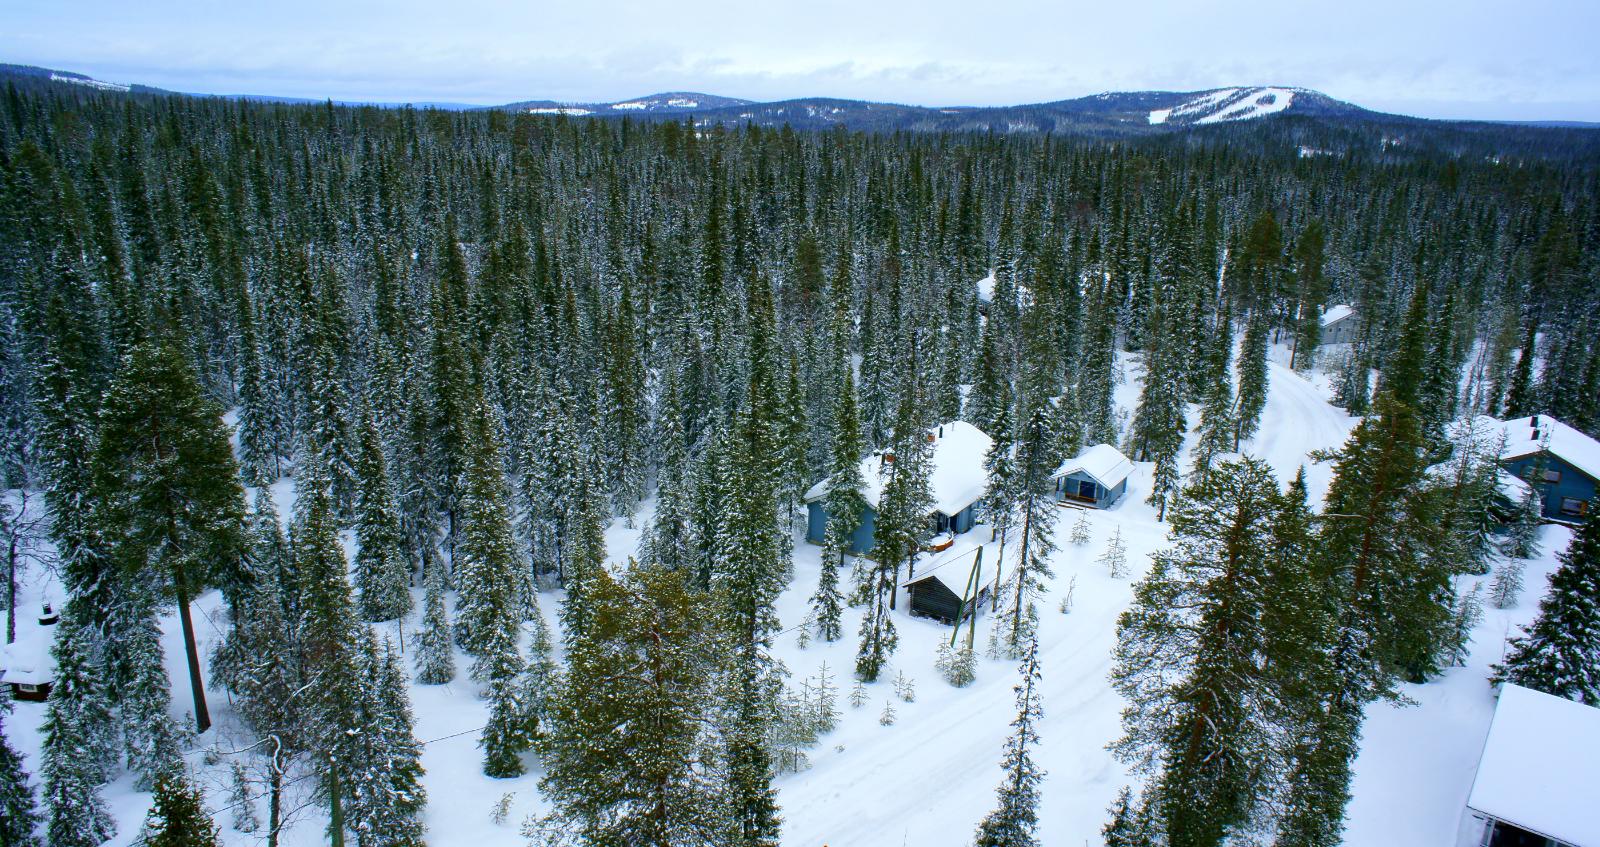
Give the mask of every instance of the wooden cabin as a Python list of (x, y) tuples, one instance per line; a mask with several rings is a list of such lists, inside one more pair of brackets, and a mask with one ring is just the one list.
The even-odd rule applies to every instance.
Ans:
[(4, 664), (4, 671), (0, 673), (0, 683), (9, 686), (14, 700), (42, 702), (48, 699), (55, 677), (55, 665), (51, 650), (59, 617), (50, 604), (45, 604), (35, 626), (19, 626), (16, 641), (5, 646), (0, 662)]
[(1325, 345), (1353, 343), (1360, 325), (1356, 311), (1350, 305), (1335, 305), (1328, 308), (1320, 317), (1321, 333), (1321, 344)]
[(1588, 512), (1600, 486), (1600, 442), (1548, 415), (1535, 415), (1498, 424), (1506, 438), (1501, 456), (1502, 467), (1535, 487), (1543, 503), (1542, 513), (1548, 520), (1572, 523), (1582, 520)]
[[(945, 533), (957, 535), (970, 531), (976, 522), (976, 511), (987, 488), (987, 475), (983, 461), (994, 443), (985, 433), (965, 421), (954, 421), (928, 429), (927, 436), (930, 446), (929, 490), (934, 505), (929, 515), (927, 531), (930, 536)], [(869, 553), (875, 545), (875, 530), (879, 500), (892, 473), (893, 454), (881, 450), (863, 460), (859, 469), (863, 484), (860, 490), (865, 505), (858, 528), (851, 538), (851, 552), (859, 555)], [(825, 504), (829, 480), (822, 480), (807, 490), (804, 499), (808, 508), (807, 541), (818, 544), (824, 543), (828, 519)]]
[(982, 547), (972, 550), (965, 550), (918, 568), (906, 583), (909, 601), (909, 610), (912, 615), (934, 619), (947, 624), (957, 624), (978, 611), (991, 599), (996, 577), (995, 564), (982, 562)]
[(1133, 463), (1112, 445), (1100, 444), (1088, 448), (1075, 458), (1065, 461), (1052, 476), (1057, 498), (1065, 504), (1077, 504), (1102, 509), (1110, 508), (1126, 494), (1127, 481), (1133, 469)]
[(1600, 709), (1508, 683), (1500, 686), (1498, 699), (1466, 805), (1457, 843), (1493, 847), (1600, 847), (1600, 814), (1596, 814), (1595, 795), (1600, 779)]

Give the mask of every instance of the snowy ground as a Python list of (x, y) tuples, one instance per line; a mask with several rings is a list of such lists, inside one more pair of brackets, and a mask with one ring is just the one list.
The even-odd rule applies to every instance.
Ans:
[[(794, 629), (803, 619), (818, 576), (819, 548), (797, 539), (793, 582), (777, 603), (784, 628), (776, 650), (797, 683), (827, 666), (839, 690), (840, 726), (810, 751), (811, 769), (778, 778), (786, 846), (966, 845), (976, 823), (993, 804), (1001, 746), (1013, 714), (1014, 665), (982, 658), (975, 684), (953, 690), (934, 671), (935, 651), (950, 629), (906, 614), (905, 595), (899, 597), (899, 647), (883, 680), (869, 688), (869, 704), (852, 710), (847, 702), (860, 612), (847, 611), (842, 641), (798, 646)], [(1093, 540), (1079, 547), (1066, 541), (1077, 510), (1062, 510), (1054, 579), (1040, 608), (1044, 711), (1038, 760), (1046, 770), (1040, 840), (1051, 845), (1097, 844), (1104, 811), (1127, 776), (1104, 748), (1119, 734), (1120, 700), (1107, 681), (1117, 617), (1130, 600), (1132, 584), (1148, 569), (1148, 556), (1165, 542), (1165, 530), (1146, 503), (1151, 466), (1139, 464), (1124, 499), (1111, 510), (1087, 512)], [(1468, 664), (1427, 685), (1406, 687), (1416, 707), (1375, 706), (1367, 719), (1349, 813), (1347, 845), (1455, 844), (1479, 752), (1493, 709), (1486, 668), (1501, 657), (1505, 638), (1531, 619), (1568, 530), (1546, 527), (1542, 557), (1530, 563), (1521, 604), (1512, 610), (1486, 609)], [(452, 686), (412, 686), (417, 736), (424, 741), (430, 842), (439, 845), (518, 845), (518, 822), (545, 806), (537, 791), (538, 762), (519, 780), (492, 780), (481, 774), (476, 732), (485, 723), (486, 707), (462, 673)], [(1244, 451), (1269, 461), (1285, 483), (1305, 463), (1312, 497), (1320, 500), (1329, 482), (1330, 468), (1308, 463), (1307, 451), (1340, 445), (1355, 421), (1327, 403), (1328, 383), (1320, 374), (1308, 381), (1282, 367), (1276, 350), (1261, 433)], [(150, 799), (125, 776), (106, 790), (120, 830), (111, 845), (133, 844)], [(8, 733), (36, 773), (42, 705), (19, 702), (7, 722)], [(231, 749), (225, 728), (234, 720), (224, 691), (209, 691), (216, 728), (201, 740), (191, 759), (203, 767), (207, 749)], [(189, 700), (175, 616), (166, 625), (175, 714), (186, 717)], [(202, 657), (221, 636), (215, 591), (195, 604)], [(1095, 562), (1118, 527), (1127, 545), (1130, 575), (1114, 580)], [(325, 844), (320, 809), (312, 808), (285, 834), (285, 847)], [(636, 547), (648, 505), (633, 528), (616, 521), (606, 534), (613, 562), (625, 559)], [(881, 727), (878, 718), (900, 672), (915, 682), (915, 702), (896, 701), (897, 723)], [(36, 577), (24, 586), (22, 613), (60, 592), (50, 579)], [(1128, 361), (1129, 379), (1117, 388), (1118, 408), (1129, 413), (1138, 398), (1137, 361)], [(220, 768), (205, 767), (213, 809), (228, 803)], [(229, 815), (218, 815), (229, 847), (260, 844), (261, 838), (228, 830)], [(506, 823), (491, 823), (491, 808), (505, 794), (514, 794)], [(1070, 584), (1075, 586), (1072, 613), (1060, 615), (1057, 602)], [(961, 539), (970, 545), (988, 537), (982, 526)], [(546, 618), (553, 620), (557, 596), (543, 596)], [(289, 490), (285, 484), (275, 489), (287, 518)], [(988, 616), (979, 620), (979, 649), (987, 640)], [(385, 623), (377, 631), (393, 636), (397, 626)]]

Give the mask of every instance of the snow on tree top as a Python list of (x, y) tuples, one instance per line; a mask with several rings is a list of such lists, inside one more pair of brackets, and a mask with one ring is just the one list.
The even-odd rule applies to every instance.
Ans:
[(1104, 488), (1114, 488), (1125, 480), (1130, 474), (1133, 468), (1132, 462), (1111, 444), (1098, 444), (1084, 450), (1078, 457), (1064, 461), (1051, 478), (1059, 478), (1081, 472), (1093, 478)]
[[(992, 439), (976, 427), (964, 421), (952, 421), (927, 430), (932, 445), (929, 462), (929, 488), (934, 510), (947, 515), (955, 515), (981, 498), (987, 489), (987, 475), (983, 461), (993, 445)], [(886, 456), (886, 451), (880, 451), (862, 460), (859, 471), (864, 482), (859, 491), (869, 506), (876, 509), (887, 478), (885, 466), (893, 459)], [(821, 499), (827, 492), (827, 479), (812, 485), (803, 498), (808, 502)]]
[(1512, 460), (1546, 451), (1573, 466), (1593, 479), (1600, 480), (1600, 442), (1548, 415), (1535, 415), (1503, 422), (1502, 426), (1507, 437), (1501, 459)]
[(1600, 783), (1600, 709), (1509, 683), (1503, 684), (1467, 805), (1470, 809), (1572, 845), (1600, 845), (1600, 817), (1594, 810), (1594, 790)]

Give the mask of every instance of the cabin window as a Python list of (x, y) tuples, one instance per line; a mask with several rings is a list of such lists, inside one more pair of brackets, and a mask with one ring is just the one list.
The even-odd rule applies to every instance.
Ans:
[(1562, 475), (1559, 470), (1548, 470), (1548, 469), (1543, 472), (1543, 480), (1547, 483), (1558, 483), (1561, 481)]
[(1586, 513), (1588, 505), (1587, 501), (1578, 498), (1564, 497), (1561, 502), (1561, 510), (1564, 514), (1577, 515), (1582, 515)]
[(1085, 499), (1092, 500), (1097, 500), (1096, 482), (1088, 481), (1078, 481), (1078, 496)]
[(31, 684), (19, 684), (18, 687), (19, 691), (27, 693), (33, 693), (38, 691), (38, 686)]

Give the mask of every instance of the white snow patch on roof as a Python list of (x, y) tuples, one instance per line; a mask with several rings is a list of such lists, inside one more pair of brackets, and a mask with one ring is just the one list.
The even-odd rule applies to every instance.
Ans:
[(1114, 488), (1130, 476), (1134, 464), (1111, 444), (1097, 444), (1083, 451), (1078, 457), (1065, 461), (1051, 477), (1058, 478), (1081, 472), (1093, 478), (1104, 488)]
[(1546, 450), (1596, 480), (1600, 480), (1600, 442), (1548, 415), (1536, 415), (1503, 422), (1506, 439), (1502, 459), (1508, 460), (1520, 458)]
[(51, 651), (57, 629), (56, 625), (42, 626), (32, 620), (26, 620), (18, 614), (16, 641), (0, 649), (0, 667), (4, 667), (4, 673), (0, 677), (0, 683), (11, 684), (36, 685), (53, 682), (55, 677), (55, 661)]
[(989, 303), (993, 301), (994, 292), (996, 281), (994, 273), (991, 271), (989, 274), (976, 282), (977, 296), (980, 302)]
[(1354, 310), (1352, 306), (1340, 304), (1329, 307), (1322, 315), (1320, 319), (1321, 326), (1329, 326), (1354, 314)]
[[(930, 579), (937, 580), (959, 597), (967, 599), (975, 592), (969, 591), (975, 561), (983, 545), (949, 552), (939, 559), (925, 565), (917, 564), (915, 576), (906, 581), (908, 586)], [(991, 549), (987, 560), (980, 562), (979, 589), (994, 582), (997, 557)]]
[(1600, 817), (1595, 808), (1595, 788), (1600, 785), (1600, 709), (1507, 683), (1503, 684), (1467, 805), (1471, 809), (1578, 847), (1600, 846)]
[[(993, 445), (992, 439), (980, 430), (965, 421), (955, 421), (927, 430), (932, 442), (930, 461), (929, 488), (934, 510), (947, 515), (955, 515), (981, 498), (986, 491), (988, 482), (983, 460)], [(892, 466), (881, 451), (862, 460), (859, 470), (864, 481), (860, 491), (869, 506), (876, 509)], [(822, 498), (827, 492), (827, 479), (810, 487), (803, 498), (808, 502)]]

